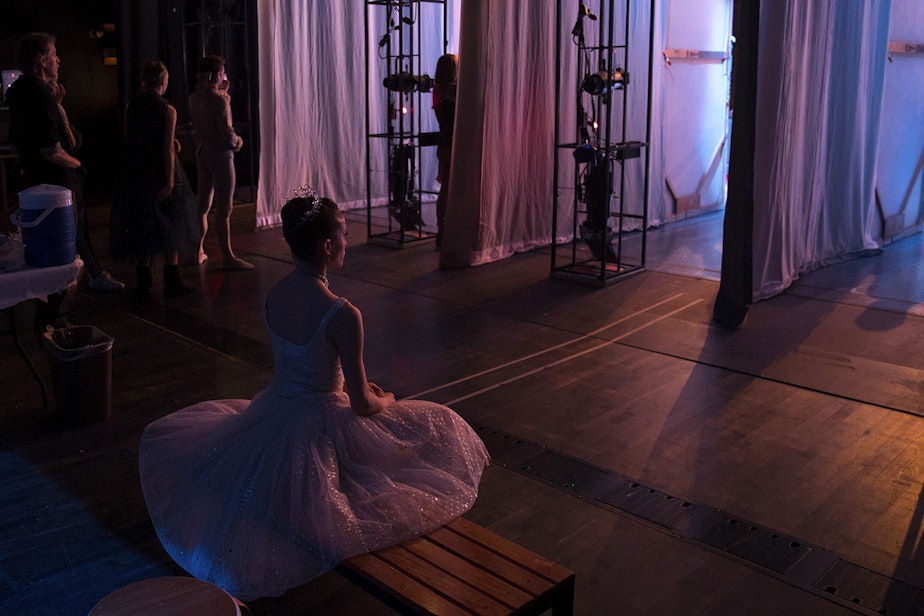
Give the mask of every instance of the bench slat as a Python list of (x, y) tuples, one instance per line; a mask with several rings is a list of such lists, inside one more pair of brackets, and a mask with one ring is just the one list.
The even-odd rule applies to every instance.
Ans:
[(407, 545), (406, 549), (419, 559), (462, 581), (470, 587), (476, 588), (483, 593), (489, 595), (510, 608), (524, 604), (536, 596), (536, 593), (525, 590), (519, 585), (513, 584), (490, 567), (472, 559), (470, 554), (459, 554), (453, 551), (447, 551), (443, 546), (427, 540)]
[(509, 614), (513, 607), (531, 599), (530, 595), (522, 595), (521, 600), (511, 604), (493, 593), (490, 582), (495, 581), (491, 576), (482, 570), (469, 566), (463, 574), (469, 576), (460, 578), (453, 574), (450, 569), (444, 566), (446, 557), (454, 558), (451, 554), (443, 552), (435, 564), (419, 557), (418, 552), (402, 548), (382, 551), (377, 554), (381, 559), (435, 592), (444, 596), (451, 602), (470, 610), (472, 614), (495, 615)]
[(488, 570), (511, 585), (522, 589), (527, 593), (533, 596), (539, 595), (555, 584), (529, 568), (524, 567), (493, 550), (459, 535), (446, 529), (442, 528), (428, 535), (428, 539), (432, 540), (435, 544), (450, 552), (464, 555), (465, 559), (477, 564), (481, 567)]
[(563, 567), (478, 525), (461, 518), (457, 519), (424, 536), (368, 554), (353, 557), (341, 564), (339, 569), (349, 577), (372, 590), (387, 603), (407, 613), (452, 615), (539, 614), (550, 608), (556, 616), (573, 613), (574, 573)]
[(572, 571), (548, 559), (487, 529), (464, 518), (460, 517), (449, 523), (444, 527), (477, 542), (486, 547), (531, 570), (549, 580), (557, 583), (574, 575)]
[(377, 553), (354, 556), (340, 565), (339, 570), (352, 579), (368, 585), (382, 599), (390, 605), (399, 608), (406, 614), (408, 609), (417, 614), (439, 614), (449, 616), (471, 616), (471, 612), (448, 600), (428, 586), (404, 574), (381, 559)]
[[(450, 533), (458, 535), (467, 543), (478, 545), (485, 550), (496, 553), (501, 560), (481, 560), (487, 565), (488, 561), (494, 572), (504, 571), (509, 575), (512, 570), (502, 564), (508, 559), (514, 567), (513, 571), (520, 569), (524, 577), (519, 579), (530, 582), (525, 588), (535, 594), (535, 599), (518, 607), (513, 613), (520, 614), (538, 614), (543, 612), (550, 606), (554, 607), (553, 612), (554, 616), (566, 616), (573, 613), (573, 607), (575, 576), (572, 571), (536, 553), (474, 523), (460, 517), (425, 537), (437, 541), (447, 541)], [(483, 553), (479, 558), (486, 559)], [(518, 578), (507, 578), (514, 581)]]

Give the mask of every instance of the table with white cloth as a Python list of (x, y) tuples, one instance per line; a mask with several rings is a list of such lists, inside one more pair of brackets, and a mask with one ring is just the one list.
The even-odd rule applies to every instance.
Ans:
[(32, 299), (45, 297), (63, 290), (75, 283), (82, 267), (82, 261), (78, 258), (70, 264), (50, 267), (32, 267), (0, 273), (0, 308), (7, 316), (10, 322), (11, 330), (18, 351), (28, 366), (40, 388), (43, 402), (43, 408), (47, 408), (47, 396), (44, 382), (22, 345), (15, 320), (15, 308), (19, 303)]

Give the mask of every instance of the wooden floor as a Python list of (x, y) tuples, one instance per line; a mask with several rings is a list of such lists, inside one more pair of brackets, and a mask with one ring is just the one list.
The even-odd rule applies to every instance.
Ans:
[[(494, 457), (468, 518), (577, 572), (576, 614), (919, 614), (924, 601), (924, 371), (924, 273), (920, 235), (894, 244), (878, 257), (845, 263), (805, 276), (785, 295), (754, 305), (743, 330), (728, 332), (710, 323), (721, 252), (721, 214), (651, 232), (647, 272), (603, 288), (549, 279), (549, 253), (539, 250), (473, 269), (441, 271), (432, 243), (399, 250), (367, 244), (363, 219), (352, 222), (347, 265), (331, 276), (331, 289), (351, 300), (365, 312), (369, 377), (402, 397), (421, 397), (449, 404), (480, 430)], [(112, 337), (112, 419), (82, 428), (61, 425), (42, 409), (39, 391), (7, 336), (0, 340), (0, 382), (5, 400), (0, 413), (0, 615), (85, 615), (105, 594), (140, 578), (181, 573), (161, 548), (147, 517), (137, 478), (137, 442), (145, 424), (184, 405), (211, 398), (250, 398), (269, 382), (272, 364), (261, 311), (266, 290), (290, 267), (279, 229), (235, 236), (235, 247), (258, 267), (254, 272), (224, 273), (214, 265), (183, 270), (200, 292), (180, 299), (139, 301), (128, 293), (98, 293), (80, 286), (70, 293), (70, 320), (95, 325)], [(383, 614), (385, 608), (332, 572), (280, 598), (253, 602), (253, 614)], [(21, 304), (16, 313), (26, 348), (50, 383), (50, 360), (31, 333), (31, 306)], [(133, 279), (126, 264), (112, 263), (116, 276)]]

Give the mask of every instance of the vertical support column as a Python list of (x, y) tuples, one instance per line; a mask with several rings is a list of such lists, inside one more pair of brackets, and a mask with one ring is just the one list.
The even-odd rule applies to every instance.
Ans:
[(723, 232), (723, 249), (720, 285), (713, 309), (713, 320), (727, 327), (736, 329), (744, 322), (753, 296), (753, 233), (755, 140), (758, 67), (760, 1), (735, 0), (734, 4), (733, 33), (736, 41), (733, 50), (731, 97), (733, 116), (729, 164), (728, 193)]

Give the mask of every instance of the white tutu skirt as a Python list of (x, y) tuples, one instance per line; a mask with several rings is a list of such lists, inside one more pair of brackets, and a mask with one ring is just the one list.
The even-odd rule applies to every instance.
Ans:
[(350, 556), (375, 550), (433, 530), (467, 511), (474, 503), (481, 474), (489, 459), (484, 445), (468, 424), (448, 407), (425, 401), (401, 401), (373, 417), (359, 417), (352, 411), (345, 393), (309, 393), (292, 399), (274, 395), (271, 388), (258, 394), (253, 400), (223, 400), (202, 402), (171, 414), (149, 425), (142, 436), (139, 453), (140, 475), (145, 498), (156, 532), (169, 555), (191, 575), (218, 585), (242, 600), (278, 595), (325, 572)]

